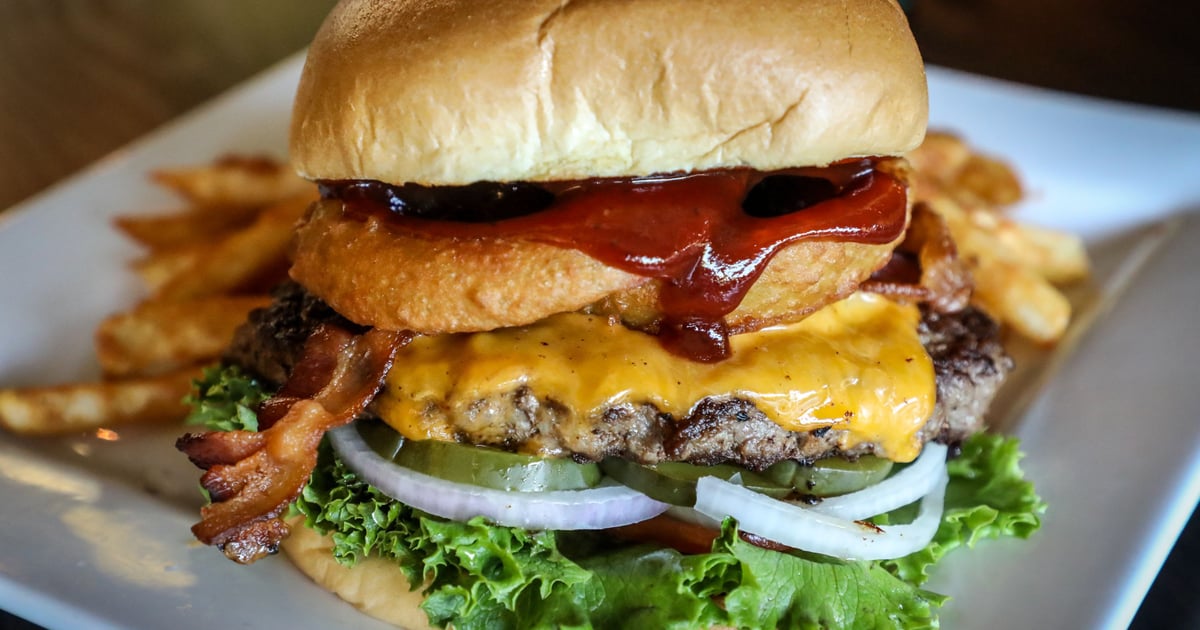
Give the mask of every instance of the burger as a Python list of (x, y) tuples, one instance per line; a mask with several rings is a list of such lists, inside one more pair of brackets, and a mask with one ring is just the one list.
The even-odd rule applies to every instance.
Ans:
[(211, 500), (192, 532), (238, 562), (252, 562), (281, 548), (313, 579), (370, 613), (406, 627), (912, 627), (932, 624), (943, 597), (919, 588), (933, 562), (964, 541), (1036, 529), (1041, 504), (1018, 472), (1013, 441), (980, 434), (986, 408), (1011, 365), (991, 319), (966, 304), (971, 288), (943, 225), (908, 194), (911, 171), (903, 157), (926, 132), (927, 98), (923, 64), (900, 7), (887, 0), (780, 0), (737, 4), (715, 0), (425, 1), (344, 0), (329, 15), (308, 52), (292, 116), (291, 163), (322, 192), (295, 233), (290, 280), (239, 331), (223, 365), (198, 382), (194, 416), (224, 430), (186, 435), (177, 445), (200, 467)]

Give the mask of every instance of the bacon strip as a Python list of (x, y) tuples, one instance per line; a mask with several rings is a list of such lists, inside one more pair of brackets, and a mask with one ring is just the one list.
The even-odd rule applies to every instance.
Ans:
[[(954, 241), (942, 217), (923, 203), (917, 203), (914, 207), (910, 224), (903, 243), (898, 248), (898, 254), (890, 263), (861, 285), (862, 290), (878, 293), (901, 302), (927, 302), (936, 312), (949, 313), (960, 311), (968, 305), (973, 286), (970, 271), (965, 262), (959, 258)], [(900, 257), (905, 254), (916, 256), (919, 270), (905, 268), (913, 266)], [(919, 272), (919, 278), (909, 276)]]
[(280, 393), (263, 405), (259, 432), (237, 431), (184, 435), (175, 446), (206, 472), (200, 480), (214, 502), (201, 509), (201, 521), (191, 528), (195, 536), (204, 543), (220, 547), (228, 558), (245, 565), (274, 552), (289, 530), (279, 516), (299, 494), (316, 464), (318, 446), (326, 431), (348, 423), (361, 414), (379, 391), (397, 350), (411, 339), (411, 333), (372, 330), (357, 336), (335, 325), (323, 324), (307, 339), (301, 360)]

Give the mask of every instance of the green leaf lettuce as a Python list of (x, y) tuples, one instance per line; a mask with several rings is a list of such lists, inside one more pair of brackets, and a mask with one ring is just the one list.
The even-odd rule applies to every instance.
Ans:
[(212, 366), (204, 369), (200, 378), (193, 381), (193, 392), (182, 401), (192, 409), (184, 422), (189, 425), (200, 425), (215, 431), (247, 430), (258, 431), (256, 407), (268, 397), (261, 384), (235, 366)]
[[(1038, 528), (1044, 505), (1020, 472), (1017, 440), (999, 435), (977, 435), (963, 444), (961, 455), (949, 463), (950, 480), (943, 522), (929, 546), (905, 558), (879, 562), (847, 562), (816, 555), (768, 551), (740, 540), (734, 520), (727, 518), (709, 553), (690, 555), (652, 545), (633, 545), (585, 532), (536, 532), (491, 525), (478, 518), (465, 523), (448, 521), (395, 502), (356, 476), (324, 444), (315, 471), (294, 507), (311, 527), (333, 539), (335, 559), (350, 566), (371, 554), (393, 560), (425, 597), (423, 607), (433, 625), (453, 624), (457, 629), (590, 628), (687, 628), (721, 626), (748, 628), (936, 628), (936, 611), (947, 598), (920, 588), (934, 564), (949, 551), (999, 536), (1027, 537)], [(198, 384), (193, 417), (212, 427), (252, 427), (243, 416), (265, 397), (259, 385), (239, 372), (227, 369), (208, 372)], [(878, 524), (903, 521), (904, 509), (875, 519)]]

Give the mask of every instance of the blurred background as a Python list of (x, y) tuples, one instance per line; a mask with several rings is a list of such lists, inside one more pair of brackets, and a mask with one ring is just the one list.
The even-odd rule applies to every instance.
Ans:
[[(3, 0), (0, 4), (0, 194), (0, 207), (4, 209), (305, 46), (334, 0), (171, 0)], [(927, 62), (1002, 78), (1102, 97), (1200, 112), (1200, 50), (1194, 30), (1200, 23), (1200, 3), (1164, 0), (1146, 3), (1111, 0), (911, 0), (910, 20)]]
[[(0, 0), (0, 212), (304, 47), (334, 0)], [(1113, 0), (910, 0), (911, 24), (927, 62), (1000, 78), (1099, 97), (1200, 112), (1200, 43), (1194, 31), (1200, 23), (1200, 3), (1164, 1), (1143, 3)], [(1134, 621), (1133, 628), (1200, 627), (1200, 580), (1194, 568), (1200, 561), (1200, 523), (1193, 517)], [(29, 628), (23, 621), (0, 611), (0, 628)]]

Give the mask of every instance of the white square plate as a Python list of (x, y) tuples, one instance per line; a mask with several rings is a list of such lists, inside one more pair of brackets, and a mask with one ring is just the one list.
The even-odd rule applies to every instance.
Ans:
[[(1085, 233), (1097, 266), (1093, 290), (1080, 295), (1084, 321), (1100, 319), (1068, 358), (1066, 343), (1056, 353), (1036, 355), (1002, 408), (1022, 419), (1009, 425), (1025, 440), (1027, 470), (1050, 505), (1044, 528), (1029, 543), (993, 543), (949, 557), (932, 586), (955, 597), (943, 613), (944, 627), (1124, 627), (1132, 615), (1200, 495), (1200, 302), (1200, 249), (1200, 221), (1178, 218), (1200, 208), (1200, 117), (1083, 99), (931, 68), (932, 127), (959, 130), (976, 146), (1011, 159), (1023, 174), (1032, 196), (1020, 212), (1036, 221)], [(170, 446), (176, 431), (123, 429), (115, 443), (85, 436), (44, 441), (0, 436), (0, 607), (52, 628), (94, 627), (204, 629), (216, 627), (381, 627), (310, 583), (281, 559), (239, 568), (193, 540), (188, 529), (197, 516), (196, 470)], [(197, 164), (234, 151), (283, 155), (291, 98), (303, 59), (298, 55), (0, 217), (0, 384), (25, 385), (95, 377), (90, 335), (99, 319), (138, 298), (138, 285), (125, 266), (135, 252), (109, 225), (113, 216), (134, 211), (158, 211), (175, 203), (145, 177), (155, 167)]]

